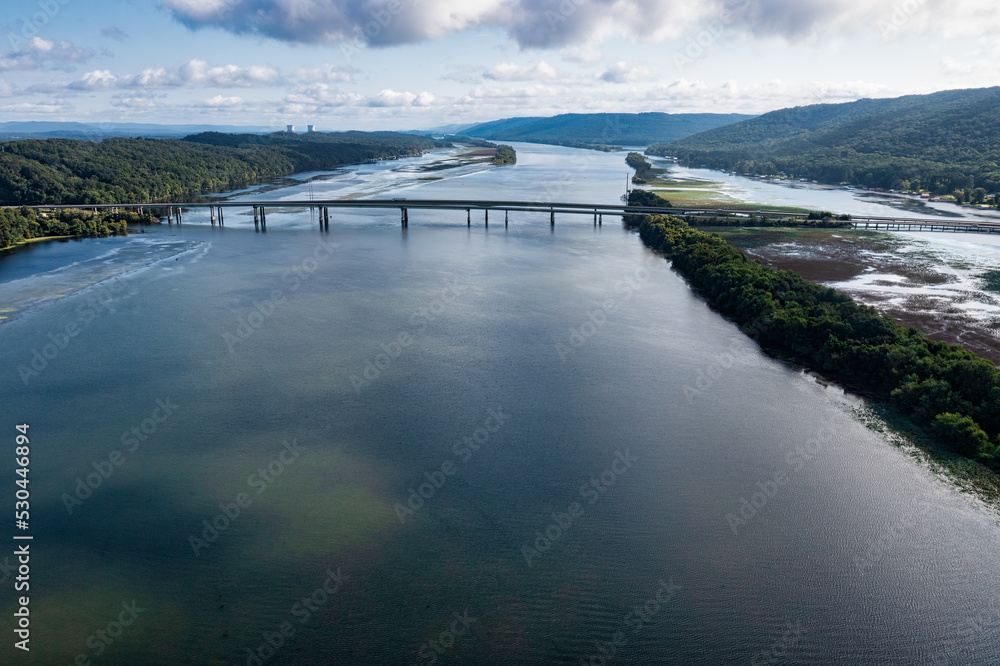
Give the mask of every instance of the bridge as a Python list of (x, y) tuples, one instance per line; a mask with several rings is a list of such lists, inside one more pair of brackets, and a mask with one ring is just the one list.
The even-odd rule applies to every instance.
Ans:
[[(357, 209), (399, 209), (401, 228), (408, 228), (410, 210), (465, 210), (467, 226), (472, 227), (472, 211), (483, 214), (484, 225), (488, 228), (490, 212), (503, 213), (505, 227), (509, 224), (509, 212), (531, 212), (548, 214), (549, 224), (554, 227), (557, 215), (592, 215), (594, 225), (602, 225), (604, 215), (672, 215), (706, 220), (715, 219), (728, 226), (747, 226), (742, 223), (751, 216), (775, 219), (805, 220), (809, 213), (770, 212), (751, 209), (720, 209), (667, 206), (662, 207), (632, 206), (620, 204), (497, 200), (427, 199), (394, 198), (390, 199), (278, 200), (172, 203), (41, 205), (27, 207), (40, 210), (77, 209), (95, 210), (104, 209), (150, 210), (162, 212), (169, 224), (183, 222), (183, 210), (208, 209), (211, 224), (223, 225), (226, 212), (235, 209), (252, 209), (256, 230), (265, 231), (267, 210), (296, 208), (318, 210), (320, 230), (329, 231), (330, 209), (346, 208)], [(1000, 233), (1000, 219), (975, 221), (965, 218), (933, 218), (866, 216), (851, 216), (851, 228), (883, 231), (940, 231), (978, 233)]]

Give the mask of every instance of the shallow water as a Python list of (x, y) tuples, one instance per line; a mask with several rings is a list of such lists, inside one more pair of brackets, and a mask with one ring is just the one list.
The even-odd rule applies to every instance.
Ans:
[[(191, 223), (121, 240), (105, 258), (118, 272), (95, 284), (90, 249), (62, 272), (16, 273), (24, 288), (79, 286), (0, 325), (0, 389), (12, 448), (15, 423), (31, 423), (32, 651), (18, 662), (68, 665), (80, 654), (99, 664), (385, 664), (608, 663), (989, 664), (1000, 648), (994, 577), (1000, 565), (1000, 528), (985, 514), (850, 415), (856, 400), (762, 355), (753, 342), (706, 307), (668, 267), (615, 222), (565, 217), (551, 231), (546, 215), (512, 214), (510, 227), (465, 228), (464, 213), (415, 213), (405, 233), (395, 213), (338, 214), (326, 235), (289, 213), (275, 212), (267, 234), (255, 234), (243, 217), (229, 215), (225, 229)], [(519, 165), (403, 188), (401, 196), (524, 196), (615, 201), (624, 156), (519, 145)], [(7, 629), (14, 609), (9, 593), (0, 599)], [(113, 626), (133, 599), (134, 623)], [(10, 640), (0, 648), (5, 663), (15, 658)], [(122, 630), (108, 645), (95, 632)], [(9, 456), (3, 478), (15, 479)]]

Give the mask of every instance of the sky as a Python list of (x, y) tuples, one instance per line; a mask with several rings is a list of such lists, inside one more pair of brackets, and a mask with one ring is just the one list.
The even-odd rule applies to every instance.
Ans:
[(421, 129), (527, 115), (544, 116), (570, 112), (760, 113), (790, 106), (1000, 85), (1000, 15), (995, 0), (101, 0), (5, 0), (0, 42), (0, 121), (50, 120), (95, 123), (202, 123), (282, 128), (314, 124), (318, 130)]

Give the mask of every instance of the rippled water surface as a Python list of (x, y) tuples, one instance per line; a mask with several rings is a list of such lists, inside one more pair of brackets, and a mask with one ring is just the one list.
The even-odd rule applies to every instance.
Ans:
[[(31, 654), (14, 654), (8, 630), (3, 663), (69, 664), (80, 655), (96, 664), (990, 664), (1000, 650), (996, 573), (1000, 568), (1000, 530), (991, 518), (852, 417), (857, 401), (761, 354), (753, 342), (705, 306), (667, 266), (612, 220), (595, 229), (589, 217), (560, 219), (552, 231), (545, 215), (512, 215), (510, 226), (465, 227), (464, 213), (412, 213), (408, 232), (399, 229), (398, 214), (340, 214), (324, 235), (289, 212), (270, 215), (267, 235), (233, 214), (224, 229), (191, 223), (129, 238), (46, 265), (44, 248), (11, 258), (9, 286), (57, 296), (0, 324), (0, 386), (11, 448), (15, 423), (31, 423)], [(519, 164), (405, 188), (400, 196), (490, 196), (502, 191), (556, 198), (615, 201), (621, 188), (622, 156), (519, 145)], [(8, 579), (0, 600), (6, 628), (15, 609)], [(3, 496), (14, 502), (12, 456), (6, 457)], [(16, 261), (41, 261), (35, 276)]]

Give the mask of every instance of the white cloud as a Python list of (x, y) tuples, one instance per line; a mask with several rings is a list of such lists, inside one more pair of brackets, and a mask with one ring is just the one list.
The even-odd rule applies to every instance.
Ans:
[(236, 65), (212, 66), (200, 59), (192, 59), (179, 67), (171, 69), (159, 66), (146, 68), (136, 74), (117, 77), (107, 70), (100, 70), (86, 74), (82, 79), (69, 85), (69, 89), (80, 90), (114, 87), (123, 88), (150, 89), (174, 87), (208, 87), (215, 88), (252, 87), (265, 87), (277, 85), (281, 82), (280, 72), (268, 65), (258, 65), (240, 66)]
[(232, 97), (225, 97), (221, 95), (216, 95), (203, 101), (201, 105), (208, 108), (238, 107), (242, 105), (244, 101), (241, 97), (236, 96)]
[(34, 36), (19, 50), (0, 55), (0, 71), (9, 70), (32, 70), (39, 69), (46, 65), (51, 65), (57, 68), (66, 68), (78, 63), (84, 62), (95, 56), (94, 50), (74, 46), (68, 41), (55, 42)]
[(1000, 41), (1000, 15), (993, 0), (363, 0), (162, 0), (162, 6), (177, 20), (192, 28), (219, 28), (238, 34), (258, 35), (292, 43), (349, 43), (388, 46), (432, 40), (467, 30), (487, 28), (503, 30), (520, 48), (562, 48), (566, 58), (594, 63), (593, 46), (612, 35), (652, 41), (696, 35), (703, 29), (720, 28), (752, 36), (800, 40), (818, 34), (873, 35), (900, 30), (937, 33), (944, 36), (969, 35)]
[(91, 90), (113, 88), (116, 84), (118, 79), (110, 71), (106, 70), (94, 70), (84, 75), (82, 79), (71, 84), (68, 87), (75, 90)]
[(192, 59), (178, 69), (176, 76), (180, 85), (203, 85), (215, 87), (249, 87), (274, 83), (280, 78), (277, 70), (267, 65), (253, 65), (242, 67), (235, 65), (230, 65), (211, 67), (204, 61), (197, 59)]
[(114, 96), (110, 102), (112, 106), (129, 109), (140, 110), (152, 109), (162, 105), (162, 101), (157, 98), (162, 98), (166, 95), (139, 95), (122, 94)]
[(384, 89), (366, 101), (366, 106), (377, 107), (396, 107), (419, 106), (428, 106), (433, 103), (434, 97), (431, 93), (423, 92), (416, 94), (409, 92), (399, 92), (389, 89)]
[(602, 57), (601, 52), (591, 43), (588, 42), (583, 44), (568, 46), (560, 50), (560, 55), (566, 60), (579, 63), (591, 63), (598, 62)]
[(24, 102), (5, 106), (0, 106), (0, 111), (8, 113), (29, 115), (58, 113), (71, 111), (73, 107), (60, 100), (56, 100), (51, 102), (37, 103)]
[(295, 109), (294, 112), (315, 111), (322, 109), (330, 110), (348, 106), (361, 105), (365, 99), (360, 95), (353, 93), (345, 93), (325, 83), (316, 83), (297, 90), (285, 96), (284, 103), (286, 107)]
[(602, 80), (611, 83), (625, 83), (632, 82), (647, 78), (649, 75), (649, 71), (645, 66), (630, 65), (623, 61), (619, 61), (597, 76)]
[(557, 74), (554, 68), (544, 61), (531, 65), (517, 65), (513, 63), (506, 62), (496, 65), (484, 74), (484, 78), (500, 81), (525, 81), (556, 78)]
[(355, 72), (354, 68), (325, 63), (319, 67), (309, 68), (301, 68), (295, 71), (295, 78), (302, 81), (309, 82), (324, 82), (328, 83), (341, 82), (351, 82), (353, 73)]
[(128, 38), (128, 34), (116, 26), (111, 25), (104, 28), (101, 31), (102, 36), (121, 42), (123, 42)]

